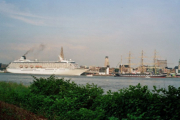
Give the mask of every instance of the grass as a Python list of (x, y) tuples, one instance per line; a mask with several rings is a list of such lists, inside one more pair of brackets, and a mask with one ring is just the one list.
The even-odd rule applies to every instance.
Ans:
[(13, 100), (11, 100), (12, 96), (18, 94), (18, 96), (22, 96), (29, 93), (30, 91), (27, 86), (22, 85), (24, 84), (19, 84), (12, 82), (0, 82), (0, 100), (3, 101), (13, 102)]
[[(30, 91), (27, 86), (22, 85), (24, 84), (19, 84), (11, 82), (0, 82), (0, 119), (3, 120), (38, 120), (39, 119), (44, 120), (48, 120), (45, 117), (39, 116), (29, 111), (22, 108), (21, 101), (17, 102), (18, 101), (15, 101), (13, 96), (23, 96), (29, 93)], [(9, 103), (11, 104), (8, 104)]]

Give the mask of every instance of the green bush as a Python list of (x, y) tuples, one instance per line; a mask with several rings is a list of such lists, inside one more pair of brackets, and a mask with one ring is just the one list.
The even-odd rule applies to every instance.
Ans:
[[(46, 79), (44, 78), (38, 78), (34, 77), (34, 79), (33, 83), (29, 87), (31, 94), (35, 94), (32, 96), (39, 95), (37, 96), (42, 96), (45, 98), (38, 99), (38, 97), (33, 97), (35, 98), (29, 97), (32, 98), (28, 101), (33, 101), (28, 103), (30, 104), (29, 106), (38, 106), (39, 108), (36, 107), (36, 111), (33, 112), (43, 111), (41, 110), (46, 111), (45, 113), (47, 117), (51, 117), (54, 113), (56, 116), (56, 117), (67, 118), (66, 116), (69, 116), (69, 113), (76, 111), (79, 113), (78, 111), (83, 108), (89, 109), (92, 105), (93, 104), (93, 100), (98, 96), (102, 96), (103, 92), (103, 89), (102, 89), (96, 85), (92, 84), (86, 84), (85, 86), (81, 85), (77, 85), (76, 83), (72, 82), (69, 81), (71, 80), (58, 79), (53, 75)], [(36, 103), (32, 102), (34, 101), (38, 102)]]
[(24, 101), (26, 99), (25, 96), (31, 92), (29, 90), (26, 85), (25, 87), (24, 85), (11, 82), (0, 82), (0, 100), (3, 101), (13, 104), (20, 106), (21, 106), (21, 105)]
[(79, 85), (69, 80), (64, 80), (64, 78), (59, 79), (52, 75), (47, 78), (39, 78), (33, 77), (34, 79), (33, 83), (28, 87), (24, 86), (21, 84), (0, 82), (0, 100), (3, 101), (20, 106), (35, 113), (43, 115), (49, 119), (53, 119), (80, 120), (145, 120), (143, 119), (151, 120), (155, 120), (159, 119), (168, 120), (170, 119), (175, 120), (180, 119), (180, 111), (179, 113), (180, 105), (180, 87), (176, 88), (170, 85), (167, 90), (163, 88), (158, 89), (154, 86), (154, 90), (150, 91), (147, 86), (142, 86), (139, 84), (135, 86), (129, 86), (129, 88), (125, 88), (120, 90), (116, 92), (111, 92), (110, 90), (105, 94), (101, 88), (93, 84)]
[(156, 87), (153, 88), (155, 89), (151, 92), (149, 91), (147, 86), (143, 86), (143, 87), (139, 84), (136, 86), (129, 86), (129, 88), (125, 88), (118, 91), (120, 92), (110, 92), (112, 91), (107, 92), (107, 94), (102, 96), (95, 99), (95, 103), (93, 104), (93, 108), (95, 109), (99, 107), (105, 111), (106, 118), (109, 116), (113, 116), (120, 119), (128, 119), (133, 120), (138, 119), (142, 120), (147, 119), (151, 120), (154, 119), (180, 119), (179, 113), (180, 105), (179, 92), (180, 88), (176, 88), (170, 85), (168, 90), (162, 89), (156, 89)]

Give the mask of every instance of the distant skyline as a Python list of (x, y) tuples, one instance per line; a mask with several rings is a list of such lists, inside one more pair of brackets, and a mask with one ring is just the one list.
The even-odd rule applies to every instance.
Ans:
[(154, 50), (158, 51), (157, 52), (158, 59), (163, 60), (167, 60), (168, 67), (172, 67), (177, 66), (180, 58), (179, 52), (180, 48), (180, 0), (122, 0), (85, 0), (87, 1), (79, 0), (74, 1), (72, 0), (61, 0), (57, 1), (43, 0), (0, 0), (0, 63), (8, 63), (18, 59), (28, 51), (27, 58), (31, 59), (48, 60), (57, 60), (62, 46), (64, 53), (64, 57), (76, 61), (79, 65), (96, 66), (104, 66), (105, 56), (109, 56), (110, 67), (116, 67), (121, 60), (121, 54), (123, 57), (123, 64), (128, 64), (128, 60), (127, 58), (130, 50), (133, 58), (131, 63), (140, 63), (141, 53), (143, 49), (145, 57), (144, 62), (147, 63), (153, 63)]

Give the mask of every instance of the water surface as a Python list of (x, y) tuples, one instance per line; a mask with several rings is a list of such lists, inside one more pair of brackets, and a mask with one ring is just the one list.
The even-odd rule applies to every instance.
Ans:
[[(60, 76), (56, 75), (56, 77), (61, 78), (63, 77), (64, 78), (68, 80), (69, 78), (72, 82), (73, 81), (78, 84), (82, 84), (84, 85), (87, 83), (91, 84), (92, 83), (93, 83), (104, 89), (105, 92), (109, 90), (113, 91), (117, 91), (120, 89), (129, 87), (129, 85), (136, 85), (139, 83), (142, 85), (148, 85), (149, 90), (153, 89), (153, 86), (157, 86), (157, 88), (165, 88), (167, 89), (169, 85), (171, 85), (177, 88), (180, 87), (180, 78), (132, 78), (122, 77), (104, 76), (95, 76), (91, 77), (83, 76)], [(9, 81), (19, 83), (23, 83), (23, 84), (28, 86), (29, 85), (33, 82), (33, 78), (32, 75), (26, 74), (20, 74), (4, 73), (0, 73), (0, 81), (4, 81), (9, 82)], [(48, 77), (51, 75), (35, 75), (33, 76), (40, 77)]]

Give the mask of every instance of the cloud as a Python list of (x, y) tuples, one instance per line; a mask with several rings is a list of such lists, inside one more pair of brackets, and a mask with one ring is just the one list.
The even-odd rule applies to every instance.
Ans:
[(2, 14), (11, 18), (19, 20), (29, 24), (40, 26), (45, 25), (44, 21), (42, 20), (45, 19), (45, 17), (41, 17), (41, 16), (34, 15), (28, 12), (22, 12), (19, 8), (12, 4), (8, 3), (7, 4), (4, 0), (0, 2), (0, 14)]
[(66, 48), (73, 50), (85, 50), (88, 48), (86, 46), (80, 45), (75, 45), (66, 43), (56, 44), (52, 44), (50, 43), (49, 42), (48, 47), (47, 49), (51, 50), (55, 49), (59, 49), (59, 51), (61, 47)]
[(20, 16), (12, 15), (10, 15), (10, 17), (15, 19), (23, 21), (23, 22), (35, 25), (39, 26), (40, 25), (45, 25), (43, 21), (39, 20), (34, 20)]
[(8, 47), (9, 49), (10, 47), (11, 51), (22, 52), (21, 54), (31, 49), (36, 49), (35, 53), (36, 52), (38, 51), (42, 51), (46, 48), (47, 51), (57, 50), (61, 50), (59, 49), (62, 47), (66, 49), (67, 48), (71, 50), (78, 50), (76, 51), (82, 50), (86, 50), (87, 48), (86, 46), (80, 45), (66, 44), (68, 43), (54, 44), (49, 43), (47, 44), (40, 44), (36, 45), (38, 44), (22, 43), (6, 43), (8, 44), (3, 44), (5, 45), (1, 47), (2, 52), (3, 50), (7, 50)]

